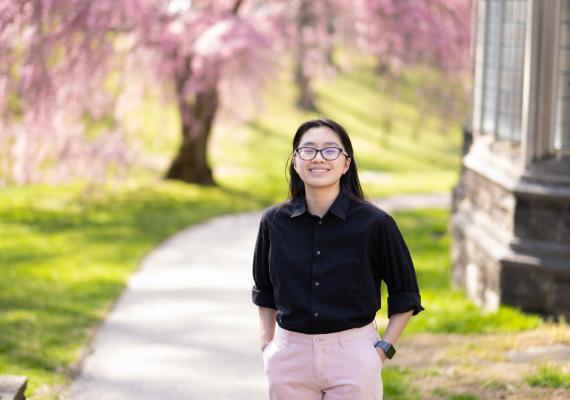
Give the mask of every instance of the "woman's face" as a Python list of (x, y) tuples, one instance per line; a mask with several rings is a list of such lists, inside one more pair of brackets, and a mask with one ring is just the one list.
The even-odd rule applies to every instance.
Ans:
[[(296, 151), (293, 160), (295, 170), (303, 181), (306, 187), (317, 188), (322, 188), (333, 187), (339, 184), (341, 176), (348, 171), (351, 160), (343, 152), (334, 160), (325, 160), (319, 151), (312, 160), (303, 160)], [(302, 147), (309, 147), (317, 149), (321, 149), (329, 147), (335, 147), (340, 148), (346, 152), (338, 135), (330, 128), (321, 126), (310, 129), (303, 134), (297, 148)]]

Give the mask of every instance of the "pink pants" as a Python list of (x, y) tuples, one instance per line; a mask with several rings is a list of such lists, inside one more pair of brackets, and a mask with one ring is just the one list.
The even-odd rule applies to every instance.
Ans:
[(383, 387), (381, 377), (382, 363), (374, 344), (380, 338), (374, 326), (372, 322), (366, 326), (334, 333), (310, 335), (289, 331), (277, 326), (275, 337), (263, 350), (264, 367), (269, 383), (269, 396), (271, 400), (381, 400), (383, 395)]

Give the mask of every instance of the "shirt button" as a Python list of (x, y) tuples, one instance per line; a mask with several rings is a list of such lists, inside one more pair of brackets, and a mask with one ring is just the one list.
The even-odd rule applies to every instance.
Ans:
[(319, 219), (318, 222), (318, 224), (322, 224), (322, 219)]
[(318, 311), (317, 313), (316, 311), (314, 314), (314, 317), (318, 317), (319, 315)]
[(317, 287), (320, 285), (319, 281), (316, 281), (315, 283), (315, 287), (316, 285)]
[(317, 256), (320, 256), (321, 252), (320, 250), (317, 250), (316, 253)]

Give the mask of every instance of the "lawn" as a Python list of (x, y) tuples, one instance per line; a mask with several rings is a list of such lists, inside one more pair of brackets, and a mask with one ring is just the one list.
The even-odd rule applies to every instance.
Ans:
[[(383, 380), (386, 399), (408, 400), (429, 399), (495, 399), (514, 391), (515, 399), (517, 394), (543, 395), (550, 393), (548, 388), (532, 388), (524, 381), (517, 379), (524, 373), (531, 373), (535, 365), (510, 365), (505, 355), (508, 350), (524, 348), (525, 344), (536, 346), (558, 343), (570, 340), (570, 331), (566, 326), (545, 323), (538, 317), (523, 313), (511, 307), (501, 306), (497, 312), (487, 313), (474, 306), (460, 290), (453, 289), (450, 284), (451, 266), (449, 253), (450, 237), (447, 231), (449, 211), (441, 209), (424, 209), (393, 213), (413, 256), (425, 311), (412, 318), (402, 337), (399, 355), (383, 369)], [(377, 321), (381, 333), (387, 324), (386, 311), (382, 309), (378, 312)], [(497, 387), (484, 385), (495, 380), (504, 383)], [(521, 371), (520, 376), (516, 378), (506, 371)], [(559, 381), (568, 375), (551, 373)], [(482, 363), (490, 368), (481, 368)], [(482, 397), (477, 397), (482, 392), (486, 394)]]
[[(275, 80), (267, 93), (265, 109), (241, 126), (222, 118), (218, 121), (211, 142), (210, 157), (219, 186), (207, 188), (159, 180), (160, 175), (177, 145), (177, 124), (172, 108), (165, 107), (163, 113), (145, 112), (160, 106), (153, 98), (143, 104), (144, 123), (131, 125), (140, 134), (141, 162), (128, 181), (96, 185), (78, 183), (54, 187), (37, 185), (0, 189), (0, 374), (20, 374), (29, 376), (31, 399), (55, 399), (59, 388), (69, 382), (74, 365), (91, 335), (124, 287), (126, 280), (149, 250), (178, 230), (216, 215), (262, 208), (285, 197), (287, 184), (284, 171), (292, 135), (299, 122), (317, 115), (298, 112), (293, 107), (294, 91), (285, 76)], [(449, 191), (458, 176), (461, 141), (459, 120), (444, 127), (438, 119), (420, 115), (410, 86), (403, 85), (398, 96), (377, 90), (383, 83), (370, 70), (359, 67), (332, 80), (317, 82), (318, 104), (322, 112), (344, 124), (353, 138), (356, 156), (365, 191), (370, 198), (401, 193)], [(443, 210), (423, 210), (397, 213), (397, 219), (414, 255), (426, 311), (410, 323), (406, 338), (424, 334), (499, 334), (524, 330), (542, 325), (538, 319), (505, 307), (495, 314), (485, 314), (471, 304), (461, 292), (450, 288), (449, 237), (446, 231), (448, 212)], [(384, 372), (390, 377), (386, 390), (403, 399), (410, 395), (407, 384), (412, 374), (404, 367), (388, 367)], [(412, 86), (419, 73), (411, 71), (409, 81)], [(422, 121), (421, 132), (417, 132), (418, 120)]]
[(41, 186), (0, 190), (0, 275), (0, 374), (21, 374), (30, 377), (30, 393), (46, 391), (48, 387), (64, 384), (71, 372), (70, 368), (80, 355), (82, 347), (87, 343), (92, 328), (98, 325), (113, 302), (121, 292), (129, 275), (136, 269), (139, 262), (153, 246), (182, 228), (216, 215), (259, 208), (265, 205), (260, 200), (218, 188), (204, 188), (172, 182), (159, 182), (152, 184), (116, 189), (100, 187), (90, 192), (80, 185), (61, 187)]
[[(286, 75), (275, 81), (270, 92), (266, 97), (264, 112), (240, 128), (220, 122), (212, 138), (211, 157), (218, 181), (224, 185), (240, 191), (247, 191), (254, 186), (275, 201), (282, 199), (287, 194), (284, 190), (286, 162), (291, 151), (291, 141), (296, 128), (305, 120), (323, 115), (338, 121), (347, 129), (353, 143), (360, 179), (370, 197), (376, 197), (399, 193), (438, 192), (449, 191), (457, 181), (461, 157), (461, 119), (444, 127), (439, 119), (426, 117), (418, 110), (412, 87), (413, 81), (404, 80), (400, 87), (401, 98), (382, 90), (382, 81), (369, 68), (360, 66), (348, 73), (339, 75), (334, 81), (318, 81), (316, 86), (318, 113), (301, 113), (292, 106), (295, 101), (295, 89)], [(410, 71), (411, 79), (421, 72)], [(385, 120), (390, 120), (390, 132), (386, 126)], [(421, 129), (416, 125), (421, 118), (422, 122)]]

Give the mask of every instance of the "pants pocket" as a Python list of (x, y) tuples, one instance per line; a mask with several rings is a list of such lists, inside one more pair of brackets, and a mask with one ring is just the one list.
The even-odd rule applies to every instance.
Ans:
[(268, 351), (268, 349), (274, 341), (276, 339), (274, 338), (270, 340), (263, 349), (262, 351), (262, 355), (263, 354)]
[(377, 348), (373, 345), (379, 340), (379, 337), (375, 335), (376, 336), (371, 336), (368, 341), (368, 346), (371, 351), (370, 351), (373, 355), (376, 363), (380, 369), (383, 365), (382, 360), (379, 353), (378, 352)]
[(266, 371), (273, 360), (281, 351), (287, 347), (287, 343), (281, 338), (274, 337), (267, 345), (262, 352), (262, 356), (264, 365)]

